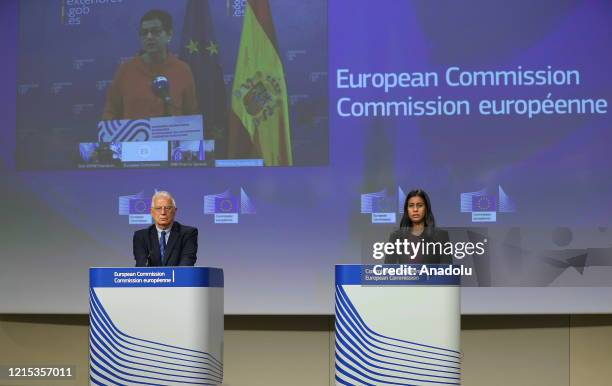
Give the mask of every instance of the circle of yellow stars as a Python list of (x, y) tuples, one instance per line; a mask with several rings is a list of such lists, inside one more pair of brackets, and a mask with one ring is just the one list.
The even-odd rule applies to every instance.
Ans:
[(476, 205), (479, 210), (483, 210), (490, 209), (492, 203), (488, 196), (481, 196), (477, 199), (476, 204)]

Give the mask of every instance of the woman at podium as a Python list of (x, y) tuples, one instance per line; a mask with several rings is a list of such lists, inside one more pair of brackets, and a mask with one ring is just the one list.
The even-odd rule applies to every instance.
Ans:
[(404, 249), (405, 253), (396, 252), (385, 256), (385, 264), (452, 264), (452, 256), (448, 256), (443, 253), (445, 243), (449, 241), (448, 233), (436, 227), (435, 219), (429, 197), (425, 191), (421, 189), (415, 189), (408, 193), (405, 200), (403, 210), (403, 215), (400, 224), (400, 228), (391, 233), (389, 241), (395, 243), (397, 240), (406, 241), (412, 246)]

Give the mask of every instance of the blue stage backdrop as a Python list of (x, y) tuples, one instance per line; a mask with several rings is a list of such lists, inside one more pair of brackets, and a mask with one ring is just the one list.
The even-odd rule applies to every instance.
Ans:
[[(612, 235), (611, 120), (608, 106), (612, 87), (609, 35), (612, 7), (607, 1), (391, 1), (341, 0), (335, 1), (253, 0), (259, 6), (269, 3), (277, 53), (288, 93), (275, 100), (288, 106), (288, 124), (292, 156), (291, 167), (220, 167), (236, 163), (221, 150), (232, 146), (228, 123), (214, 114), (232, 114), (236, 86), (247, 1), (209, 0), (202, 18), (215, 27), (206, 31), (218, 51), (211, 72), (221, 69), (222, 85), (214, 81), (213, 108), (204, 109), (203, 141), (168, 141), (165, 148), (128, 143), (99, 145), (98, 137), (105, 96), (119, 64), (139, 52), (138, 23), (143, 13), (152, 8), (166, 9), (174, 18), (174, 33), (170, 46), (179, 56), (184, 50), (185, 14), (190, 1), (99, 0), (93, 2), (14, 0), (2, 2), (1, 30), (7, 44), (0, 74), (2, 82), (0, 161), (6, 195), (1, 204), (6, 221), (2, 231), (1, 312), (87, 312), (87, 268), (91, 266), (132, 266), (132, 231), (150, 225), (149, 202), (154, 190), (170, 190), (178, 202), (177, 220), (200, 228), (198, 264), (224, 268), (227, 313), (332, 314), (334, 263), (373, 263), (373, 243), (386, 240), (399, 223), (405, 194), (418, 186), (429, 192), (438, 225), (447, 229), (452, 242), (486, 240), (487, 252), (482, 256), (468, 255), (454, 262), (474, 268), (475, 275), (465, 279), (463, 313), (537, 312), (612, 312)], [(186, 164), (110, 162), (102, 167), (87, 167), (87, 157), (102, 148), (112, 158), (131, 151), (193, 160)]]

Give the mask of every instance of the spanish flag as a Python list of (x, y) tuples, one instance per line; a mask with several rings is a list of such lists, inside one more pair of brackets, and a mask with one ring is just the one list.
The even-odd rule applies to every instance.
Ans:
[(282, 62), (279, 53), (268, 0), (248, 0), (246, 7), (232, 90), (229, 130), (229, 150), (231, 158), (263, 158), (265, 166), (289, 166), (293, 164), (287, 90)]

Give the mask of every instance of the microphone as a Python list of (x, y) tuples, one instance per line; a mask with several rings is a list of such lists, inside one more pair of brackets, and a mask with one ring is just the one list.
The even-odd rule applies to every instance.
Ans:
[(152, 87), (154, 94), (158, 96), (163, 100), (168, 103), (171, 101), (169, 90), (169, 80), (164, 75), (159, 75), (153, 78)]
[(164, 110), (166, 116), (170, 115), (169, 112), (169, 107), (171, 103), (171, 98), (169, 88), (169, 82), (168, 78), (162, 75), (158, 75), (153, 78), (152, 84), (152, 89), (154, 94), (161, 98), (164, 103)]

